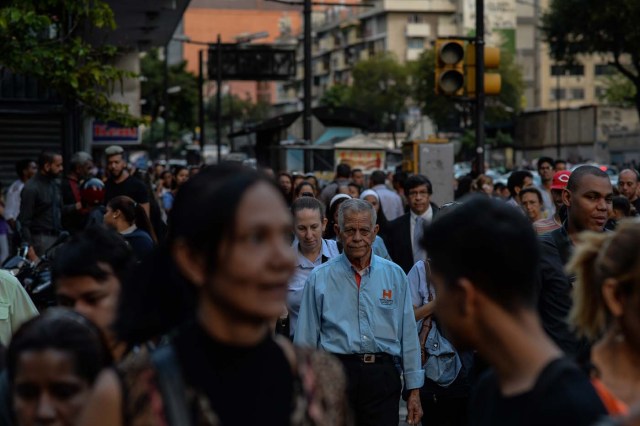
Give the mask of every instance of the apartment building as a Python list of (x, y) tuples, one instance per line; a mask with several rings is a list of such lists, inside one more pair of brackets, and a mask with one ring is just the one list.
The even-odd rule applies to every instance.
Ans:
[[(327, 89), (336, 84), (348, 84), (352, 82), (351, 70), (356, 62), (367, 59), (380, 52), (393, 52), (400, 62), (416, 60), (425, 49), (431, 48), (437, 37), (457, 34), (459, 17), (458, 10), (458, 0), (364, 0), (357, 7), (339, 6), (315, 11), (313, 19), (313, 38), (312, 51), (313, 81), (312, 92), (315, 105)], [(279, 111), (286, 112), (297, 109), (302, 95), (303, 65), (303, 48), (301, 39), (298, 38), (298, 71), (295, 81), (279, 84), (275, 105)]]

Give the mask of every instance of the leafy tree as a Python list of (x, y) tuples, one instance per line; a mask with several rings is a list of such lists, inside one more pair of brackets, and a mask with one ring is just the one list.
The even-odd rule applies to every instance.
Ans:
[(358, 62), (352, 69), (353, 84), (349, 93), (349, 99), (348, 106), (367, 112), (372, 115), (376, 122), (381, 123), (380, 129), (387, 129), (394, 123), (393, 116), (399, 117), (406, 108), (407, 102), (411, 95), (410, 75), (409, 70), (405, 65), (399, 63), (391, 53), (385, 52), (363, 61)]
[(319, 102), (321, 106), (334, 107), (341, 107), (350, 105), (352, 100), (352, 96), (351, 89), (349, 86), (342, 84), (335, 84), (326, 90)]
[[(423, 113), (430, 117), (439, 128), (459, 127), (460, 117), (470, 113), (467, 103), (451, 97), (435, 95), (435, 52), (427, 49), (411, 66), (413, 78), (415, 101), (421, 106)], [(508, 52), (502, 51), (499, 72), (502, 78), (500, 95), (493, 97), (486, 97), (486, 123), (497, 123), (511, 120), (522, 110), (522, 99), (524, 88), (521, 71), (512, 57)]]
[(615, 105), (625, 107), (635, 107), (634, 101), (637, 89), (634, 83), (620, 73), (610, 75), (606, 76), (605, 85), (605, 90), (604, 95), (600, 96), (600, 100), (612, 105)]
[[(169, 120), (170, 124), (176, 123), (170, 137), (177, 137), (180, 132), (186, 130), (193, 130), (197, 123), (198, 101), (198, 80), (194, 74), (186, 70), (186, 62), (182, 61), (178, 64), (169, 67), (167, 88), (178, 87), (179, 92), (168, 94), (169, 112)], [(144, 100), (143, 114), (149, 116), (153, 123), (163, 114), (163, 109), (165, 85), (164, 77), (165, 69), (165, 61), (161, 60), (157, 49), (153, 49), (141, 59), (141, 74), (144, 78), (141, 87), (141, 95)]]
[(136, 121), (129, 115), (127, 106), (110, 100), (109, 96), (125, 78), (134, 77), (132, 73), (121, 70), (112, 65), (118, 53), (116, 47), (104, 44), (94, 46), (86, 40), (93, 28), (99, 31), (109, 31), (115, 28), (113, 12), (106, 2), (98, 0), (7, 0), (0, 9), (0, 67), (19, 75), (30, 75), (41, 81), (67, 102), (78, 103), (86, 113), (104, 120), (114, 120), (126, 123)]
[(552, 0), (548, 11), (543, 17), (542, 29), (551, 48), (551, 54), (554, 59), (569, 64), (575, 63), (579, 54), (605, 54), (611, 58), (610, 63), (635, 86), (634, 103), (640, 116), (640, 65), (640, 26), (637, 21), (640, 16), (640, 2), (636, 0)]

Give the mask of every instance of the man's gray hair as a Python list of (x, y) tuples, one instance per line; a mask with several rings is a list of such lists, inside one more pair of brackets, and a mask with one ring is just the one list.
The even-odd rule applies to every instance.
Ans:
[(70, 162), (70, 166), (72, 170), (76, 168), (75, 167), (84, 165), (88, 162), (93, 160), (92, 156), (88, 153), (83, 151), (79, 151), (72, 155)]
[(339, 208), (338, 215), (338, 221), (339, 227), (341, 232), (344, 231), (344, 227), (345, 217), (348, 213), (369, 213), (371, 217), (371, 223), (372, 227), (375, 227), (377, 220), (377, 215), (375, 210), (373, 206), (368, 202), (363, 200), (357, 199), (348, 199), (341, 204)]
[(115, 145), (111, 145), (105, 149), (105, 153), (106, 157), (109, 157), (115, 155), (123, 155), (124, 151), (124, 150), (121, 146)]

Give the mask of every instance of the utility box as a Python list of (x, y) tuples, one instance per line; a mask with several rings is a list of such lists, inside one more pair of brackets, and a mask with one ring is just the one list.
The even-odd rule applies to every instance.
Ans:
[(433, 194), (430, 199), (438, 205), (453, 201), (454, 199), (454, 143), (448, 142), (446, 143), (422, 143), (418, 145), (419, 149), (419, 159), (415, 159), (419, 166), (419, 173), (428, 177), (432, 184), (433, 188)]

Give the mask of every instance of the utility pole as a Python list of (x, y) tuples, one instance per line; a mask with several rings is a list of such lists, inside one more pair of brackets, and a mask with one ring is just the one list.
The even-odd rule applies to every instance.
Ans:
[[(303, 112), (303, 138), (307, 144), (311, 144), (312, 140), (312, 120), (311, 111), (312, 89), (312, 39), (311, 24), (312, 0), (304, 0), (304, 10), (303, 8), (304, 24), (303, 53), (304, 57)], [(304, 151), (304, 164), (305, 172), (309, 172), (313, 168), (312, 161), (313, 151), (308, 149)]]
[(476, 152), (477, 156), (476, 159), (477, 173), (480, 174), (484, 173), (484, 156), (485, 134), (485, 98), (484, 73), (484, 0), (476, 0), (476, 30), (475, 51), (476, 73), (475, 77), (476, 93)]
[(221, 163), (222, 128), (222, 50), (221, 35), (218, 33), (217, 40), (217, 46), (216, 59), (217, 63), (216, 82), (217, 86), (216, 107), (216, 122), (217, 144), (217, 164)]
[(169, 96), (168, 92), (169, 84), (169, 47), (170, 41), (165, 45), (164, 60), (164, 80), (163, 101), (164, 109), (163, 113), (164, 119), (164, 145), (165, 151), (166, 169), (169, 170), (170, 168), (169, 162), (171, 154), (171, 149), (169, 145)]
[(204, 146), (206, 138), (205, 137), (205, 120), (204, 101), (204, 97), (203, 88), (204, 82), (203, 59), (204, 51), (202, 48), (198, 53), (198, 66), (199, 70), (198, 79), (198, 86), (199, 110), (198, 108), (199, 116), (200, 138), (200, 147), (201, 161), (204, 162)]

